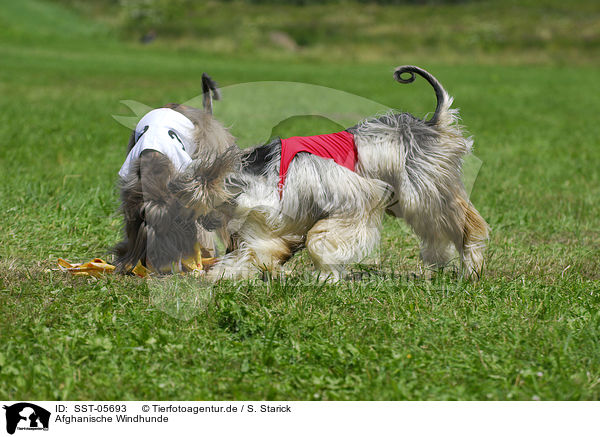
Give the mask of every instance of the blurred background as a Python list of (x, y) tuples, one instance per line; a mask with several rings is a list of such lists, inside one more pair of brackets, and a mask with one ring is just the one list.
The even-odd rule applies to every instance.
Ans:
[[(36, 35), (68, 38), (84, 34), (141, 44), (163, 45), (172, 50), (192, 50), (240, 56), (259, 56), (265, 58), (300, 58), (310, 60), (394, 61), (409, 57), (441, 62), (479, 62), (577, 64), (597, 63), (599, 59), (600, 39), (600, 6), (597, 0), (506, 0), (502, 1), (476, 0), (282, 0), (203, 1), (185, 0), (2, 0), (0, 36), (9, 34), (26, 39)], [(36, 22), (34, 28), (27, 26), (27, 20)]]

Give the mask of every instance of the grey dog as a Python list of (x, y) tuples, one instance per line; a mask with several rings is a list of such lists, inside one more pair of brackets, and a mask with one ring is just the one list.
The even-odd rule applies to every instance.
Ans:
[[(183, 134), (175, 128), (171, 129), (168, 124), (160, 124), (161, 117), (154, 117), (155, 123), (143, 123), (144, 117), (132, 133), (127, 147), (128, 165), (120, 174), (121, 211), (124, 219), (124, 240), (115, 247), (117, 269), (121, 272), (129, 272), (138, 263), (162, 273), (183, 270), (181, 260), (194, 255), (199, 245), (204, 257), (216, 256), (215, 232), (208, 232), (206, 228), (216, 228), (210, 224), (202, 225), (194, 211), (181, 204), (168, 189), (168, 185), (180, 172), (170, 155), (161, 152), (171, 143), (184, 150), (174, 150), (191, 161), (199, 158), (209, 150), (216, 153), (226, 152), (234, 143), (234, 138), (212, 115), (212, 98), (219, 99), (219, 91), (215, 82), (208, 75), (202, 74), (203, 109), (177, 104), (168, 104), (161, 109), (172, 118), (178, 118), (191, 127)], [(140, 142), (147, 139), (152, 132), (155, 139), (142, 150), (138, 150)], [(227, 238), (224, 233), (221, 238)]]
[(461, 179), (463, 158), (471, 150), (472, 140), (464, 136), (458, 121), (458, 111), (451, 108), (452, 99), (434, 76), (417, 66), (400, 66), (394, 72), (394, 79), (401, 83), (414, 82), (415, 73), (426, 79), (435, 91), (438, 106), (430, 120), (422, 120), (408, 113), (391, 113), (363, 121), (345, 131), (353, 135), (357, 159), (354, 171), (331, 160), (309, 153), (298, 153), (290, 163), (283, 189), (279, 185), (283, 141), (279, 140), (243, 151), (234, 146), (216, 154), (214, 149), (205, 148), (187, 169), (170, 182), (169, 188), (185, 207), (195, 211), (197, 217), (211, 217), (235, 236), (235, 248), (217, 262), (206, 275), (210, 279), (249, 277), (261, 271), (276, 273), (296, 251), (306, 248), (317, 269), (335, 280), (343, 277), (346, 266), (359, 261), (371, 252), (379, 241), (383, 214), (387, 212), (404, 219), (422, 240), (421, 257), (426, 265), (437, 268), (445, 266), (451, 259), (455, 248), (460, 257), (464, 278), (477, 278), (481, 274), (489, 226), (469, 201)]

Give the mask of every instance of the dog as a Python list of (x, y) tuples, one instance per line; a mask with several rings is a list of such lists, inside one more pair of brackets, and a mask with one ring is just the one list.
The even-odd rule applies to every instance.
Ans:
[(383, 215), (387, 212), (406, 221), (421, 239), (421, 258), (427, 267), (442, 268), (453, 258), (453, 246), (460, 256), (462, 276), (477, 279), (482, 272), (485, 248), (488, 237), (488, 225), (469, 200), (461, 180), (463, 157), (471, 151), (473, 140), (463, 135), (457, 109), (451, 109), (452, 99), (436, 78), (419, 67), (407, 65), (395, 68), (394, 79), (400, 83), (412, 83), (416, 74), (427, 80), (435, 92), (438, 104), (430, 120), (422, 120), (408, 113), (391, 113), (369, 119), (336, 134), (275, 140), (265, 145), (243, 150), (233, 147), (220, 154), (208, 150), (204, 157), (195, 161), (178, 177), (172, 180), (169, 187), (175, 197), (200, 217), (215, 215), (234, 237), (236, 247), (218, 261), (206, 275), (209, 280), (250, 277), (263, 270), (276, 274), (298, 249), (306, 248), (316, 268), (333, 280), (341, 279), (348, 265), (359, 261), (371, 252), (379, 242)]
[(205, 72), (202, 76), (203, 109), (177, 104), (169, 104), (149, 112), (140, 121), (132, 133), (127, 148), (127, 157), (119, 173), (119, 184), (125, 239), (115, 247), (117, 272), (129, 273), (138, 262), (156, 272), (165, 273), (187, 270), (182, 260), (195, 256), (200, 249), (202, 257), (213, 257), (217, 255), (214, 232), (207, 231), (196, 219), (194, 212), (189, 210), (168, 191), (169, 182), (207, 150), (221, 154), (234, 145), (234, 138), (221, 123), (212, 116), (212, 101), (221, 97), (216, 83)]

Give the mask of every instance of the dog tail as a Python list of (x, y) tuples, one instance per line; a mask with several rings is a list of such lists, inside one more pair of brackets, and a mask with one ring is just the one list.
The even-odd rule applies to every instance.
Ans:
[(221, 97), (219, 89), (217, 84), (210, 76), (203, 72), (202, 77), (202, 84), (203, 102), (203, 106), (206, 112), (212, 114), (212, 100), (219, 100)]
[[(419, 67), (410, 65), (406, 65), (397, 67), (394, 72), (394, 79), (400, 83), (412, 83), (415, 79), (415, 73), (416, 73), (426, 79), (433, 88), (435, 92), (437, 101), (436, 109), (431, 119), (426, 121), (427, 124), (434, 126), (440, 124), (442, 116), (445, 112), (449, 110), (452, 100), (441, 84), (435, 77), (425, 70)], [(411, 76), (405, 79), (401, 77), (405, 73), (409, 73)]]

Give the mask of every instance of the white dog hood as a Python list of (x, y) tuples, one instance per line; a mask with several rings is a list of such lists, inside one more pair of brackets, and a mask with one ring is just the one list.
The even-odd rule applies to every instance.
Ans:
[(194, 153), (195, 146), (193, 136), (194, 125), (188, 118), (178, 112), (168, 108), (159, 108), (149, 112), (140, 120), (135, 129), (135, 145), (130, 152), (119, 172), (120, 178), (125, 178), (130, 171), (133, 162), (140, 157), (141, 153), (146, 150), (155, 150), (167, 156), (173, 164), (176, 170), (182, 171), (191, 163), (192, 159), (190, 155)]

